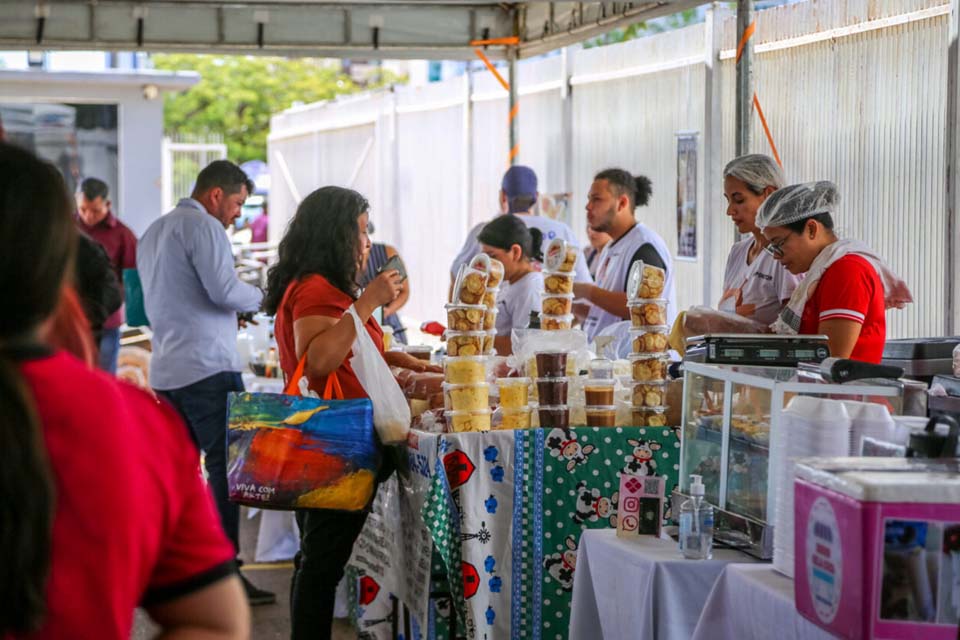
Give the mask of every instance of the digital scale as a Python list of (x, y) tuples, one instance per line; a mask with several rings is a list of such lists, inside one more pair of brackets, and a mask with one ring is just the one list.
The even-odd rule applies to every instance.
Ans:
[(791, 367), (796, 367), (802, 362), (819, 363), (830, 356), (827, 335), (732, 334), (708, 334), (687, 339), (686, 361), (716, 364)]

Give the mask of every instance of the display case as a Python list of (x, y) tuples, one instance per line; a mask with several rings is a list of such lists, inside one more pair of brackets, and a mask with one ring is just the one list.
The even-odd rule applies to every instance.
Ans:
[[(682, 416), (682, 436), (679, 500), (688, 492), (691, 473), (701, 475), (706, 489), (706, 500), (718, 508), (715, 526), (715, 537), (718, 542), (739, 548), (761, 559), (771, 559), (773, 550), (773, 525), (777, 492), (776, 477), (770, 470), (786, 463), (778, 458), (792, 454), (777, 445), (783, 422), (782, 412), (792, 398), (799, 395), (859, 401), (887, 403), (896, 414), (900, 403), (898, 388), (851, 384), (820, 384), (798, 381), (796, 368), (719, 365), (685, 362)], [(836, 455), (848, 455), (848, 451), (838, 451)]]

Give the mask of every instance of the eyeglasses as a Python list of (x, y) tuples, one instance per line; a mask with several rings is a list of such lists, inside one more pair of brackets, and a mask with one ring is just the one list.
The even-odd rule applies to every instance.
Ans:
[(771, 242), (764, 247), (765, 251), (775, 258), (782, 258), (784, 254), (782, 247), (789, 238), (789, 234), (774, 242)]

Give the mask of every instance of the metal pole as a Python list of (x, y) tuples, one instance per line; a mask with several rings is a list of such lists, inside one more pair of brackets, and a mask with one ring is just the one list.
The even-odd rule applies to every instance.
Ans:
[(960, 222), (957, 215), (960, 210), (960, 191), (958, 183), (960, 179), (960, 131), (958, 131), (958, 119), (960, 115), (960, 55), (960, 0), (951, 0), (948, 46), (948, 59), (945, 160), (946, 172), (945, 192), (947, 221), (946, 236), (947, 278), (944, 311), (944, 335), (954, 336), (960, 328), (958, 301), (960, 297), (960, 280), (957, 276), (957, 270), (960, 266), (960, 257), (957, 252), (960, 248)]
[(703, 235), (705, 248), (703, 252), (703, 304), (709, 306), (714, 301), (714, 272), (724, 266), (713, 258), (725, 254), (726, 247), (717, 247), (720, 251), (714, 251), (714, 222), (718, 217), (717, 207), (720, 185), (716, 183), (723, 163), (722, 154), (721, 75), (719, 55), (722, 36), (723, 13), (718, 2), (713, 2), (707, 10), (705, 24), (704, 125), (704, 158)]
[(519, 120), (517, 109), (518, 100), (517, 87), (518, 82), (517, 73), (517, 48), (512, 48), (509, 53), (509, 73), (508, 77), (509, 91), (509, 101), (508, 105), (509, 111), (509, 163), (511, 166), (517, 163), (519, 151), (519, 132), (518, 128)]
[[(736, 157), (750, 152), (752, 137), (752, 118), (753, 76), (752, 65), (753, 49), (752, 38), (747, 38), (743, 47), (736, 65), (736, 112), (735, 145)], [(743, 36), (753, 22), (753, 0), (738, 0), (737, 7), (737, 43), (738, 50), (744, 41)]]

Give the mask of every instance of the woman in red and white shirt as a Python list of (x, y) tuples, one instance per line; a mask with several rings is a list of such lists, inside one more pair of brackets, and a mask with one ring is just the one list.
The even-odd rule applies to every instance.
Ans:
[(769, 243), (764, 248), (792, 273), (806, 275), (773, 326), (778, 333), (821, 334), (828, 336), (831, 356), (880, 363), (886, 336), (885, 310), (892, 307), (901, 308), (913, 299), (907, 287), (870, 248), (860, 241), (839, 238), (835, 232), (833, 216), (840, 198), (834, 183), (821, 181), (784, 187), (769, 196), (758, 212), (757, 223)]

